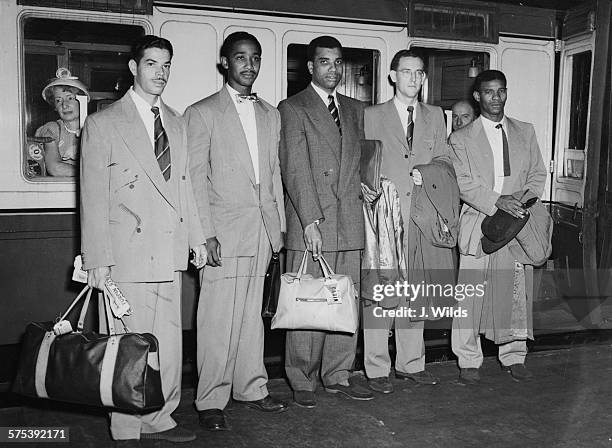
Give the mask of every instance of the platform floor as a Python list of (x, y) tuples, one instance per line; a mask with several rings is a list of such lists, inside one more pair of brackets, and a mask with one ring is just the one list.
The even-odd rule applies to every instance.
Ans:
[[(377, 447), (496, 447), (568, 447), (612, 447), (612, 343), (607, 340), (555, 350), (530, 353), (527, 364), (536, 377), (527, 383), (517, 383), (506, 373), (502, 371), (494, 357), (486, 358), (481, 372), (482, 380), (478, 386), (465, 386), (457, 381), (457, 368), (454, 362), (429, 363), (426, 367), (442, 379), (438, 386), (417, 386), (395, 379), (396, 392), (389, 395), (376, 395), (374, 400), (366, 402), (353, 401), (318, 390), (316, 396), (319, 405), (311, 410), (293, 406), (282, 414), (266, 415), (234, 403), (226, 412), (233, 428), (232, 432), (210, 433), (198, 427), (197, 415), (192, 404), (194, 388), (184, 388), (181, 404), (175, 415), (179, 422), (197, 433), (198, 438), (195, 442), (177, 445), (159, 441), (141, 441), (141, 447), (162, 448), (173, 446), (194, 447), (251, 447), (255, 448), (292, 447)], [(0, 409), (0, 426), (69, 426), (71, 447), (112, 447), (104, 414), (97, 410), (69, 406), (46, 401), (33, 401), (26, 404)], [(291, 391), (283, 379), (270, 380), (271, 394), (290, 401)], [(65, 446), (69, 444), (40, 444), (36, 446)], [(9, 443), (3, 446), (12, 447), (29, 445)], [(356, 381), (366, 381), (360, 374), (355, 374)]]

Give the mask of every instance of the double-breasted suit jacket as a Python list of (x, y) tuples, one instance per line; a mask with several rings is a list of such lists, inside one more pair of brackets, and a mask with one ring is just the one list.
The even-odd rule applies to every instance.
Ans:
[[(481, 223), (485, 216), (494, 214), (497, 210), (495, 204), (501, 193), (494, 192), (495, 177), (493, 161), (493, 153), (481, 120), (479, 117), (469, 125), (452, 133), (449, 140), (452, 150), (453, 161), (460, 190), (460, 196), (464, 203), (461, 213), (458, 242), (460, 254), (482, 256), (480, 241), (482, 236)], [(532, 124), (506, 117), (511, 175), (505, 178), (501, 194), (507, 195), (519, 191), (529, 189), (530, 193), (540, 198), (543, 193), (547, 174), (536, 138), (535, 131)]]
[(401, 122), (393, 99), (384, 103), (366, 108), (364, 122), (366, 138), (382, 141), (383, 151), (381, 170), (381, 174), (388, 178), (395, 184), (400, 200), (400, 205), (403, 219), (406, 230), (409, 222), (414, 182), (410, 174), (417, 165), (429, 163), (433, 161), (444, 162), (452, 165), (446, 138), (446, 129), (443, 113), (440, 107), (418, 102), (414, 125), (414, 132), (412, 142), (412, 151), (409, 150), (404, 126)]
[(193, 104), (185, 112), (189, 136), (189, 150), (191, 166), (191, 174), (196, 192), (196, 200), (203, 227), (207, 238), (216, 236), (220, 243), (223, 256), (254, 256), (257, 249), (259, 227), (254, 225), (262, 217), (272, 250), (277, 251), (281, 248), (281, 232), (285, 232), (285, 217), (283, 193), (278, 154), (278, 147), (280, 128), (280, 117), (277, 110), (261, 98), (254, 104), (257, 130), (259, 169), (259, 187), (256, 183), (251, 155), (238, 113), (227, 89), (223, 88), (218, 92)]
[(152, 282), (171, 281), (175, 271), (186, 270), (189, 248), (204, 243), (204, 238), (195, 204), (187, 161), (185, 125), (182, 118), (160, 101), (165, 130), (170, 144), (172, 179), (166, 183), (155, 157), (152, 144), (132, 98), (128, 94), (102, 111), (89, 116), (83, 129), (80, 185), (81, 211), (82, 252), (84, 269), (106, 266), (112, 266), (112, 278), (119, 282)]
[(360, 152), (359, 142), (363, 135), (363, 103), (337, 93), (342, 134), (341, 136), (329, 110), (310, 84), (306, 89), (280, 103), (278, 107), (283, 121), (281, 133), (280, 156), (283, 179), (288, 198), (286, 202), (287, 228), (286, 249), (304, 251), (303, 228), (317, 220), (322, 220), (319, 226), (323, 241), (323, 251), (341, 251), (362, 249), (364, 244), (364, 230), (359, 170)]

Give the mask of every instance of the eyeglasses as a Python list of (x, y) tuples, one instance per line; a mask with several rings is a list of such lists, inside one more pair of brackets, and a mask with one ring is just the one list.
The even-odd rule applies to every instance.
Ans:
[(404, 76), (411, 78), (414, 77), (419, 80), (421, 80), (425, 77), (425, 72), (422, 70), (415, 70), (415, 71), (408, 69), (397, 70), (397, 72)]

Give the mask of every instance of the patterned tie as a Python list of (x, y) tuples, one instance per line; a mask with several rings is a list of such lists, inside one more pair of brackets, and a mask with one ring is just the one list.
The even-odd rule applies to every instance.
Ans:
[(170, 180), (171, 170), (171, 161), (169, 141), (161, 120), (160, 112), (158, 107), (152, 107), (151, 110), (154, 115), (154, 139), (155, 143), (154, 148), (156, 157), (163, 176), (166, 181)]
[(410, 151), (412, 151), (412, 144), (414, 128), (413, 115), (414, 108), (413, 106), (409, 106), (407, 107), (408, 115), (406, 133), (406, 138), (409, 150)]
[(332, 95), (328, 95), (328, 99), (329, 103), (328, 105), (328, 109), (331, 114), (333, 119), (339, 130), (340, 134), (341, 135), (342, 135), (342, 131), (337, 107), (335, 103), (334, 96)]
[(511, 174), (509, 158), (509, 147), (506, 133), (501, 123), (500, 123), (495, 126), (497, 129), (501, 129), (502, 134), (503, 146), (503, 163), (504, 177), (508, 177)]
[(254, 102), (258, 102), (259, 101), (256, 93), (252, 92), (254, 93), (248, 94), (237, 94), (237, 99), (239, 103), (241, 103), (246, 100)]

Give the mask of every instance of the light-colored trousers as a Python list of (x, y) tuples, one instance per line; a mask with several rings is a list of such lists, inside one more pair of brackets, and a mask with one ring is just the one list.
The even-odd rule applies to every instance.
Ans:
[[(175, 272), (173, 281), (156, 283), (133, 283), (117, 282), (117, 285), (130, 304), (133, 311), (132, 315), (123, 317), (123, 320), (131, 332), (142, 333), (152, 333), (158, 339), (159, 347), (160, 372), (165, 405), (158, 411), (140, 415), (115, 412), (110, 413), (110, 431), (114, 440), (139, 439), (141, 433), (155, 433), (171, 429), (177, 425), (171, 415), (179, 405), (180, 400), (182, 365), (182, 331), (181, 308), (181, 272)], [(115, 319), (116, 332), (122, 332), (124, 326)]]
[(201, 288), (197, 313), (197, 359), (199, 380), (196, 394), (195, 405), (198, 411), (210, 409), (224, 409), (232, 395), (235, 400), (248, 401), (259, 400), (268, 395), (266, 383), (268, 379), (263, 360), (264, 340), (264, 330), (261, 313), (264, 279), (271, 256), (271, 246), (262, 222), (260, 226), (258, 251), (254, 257), (223, 257), (221, 267), (205, 266), (200, 272)]
[[(285, 369), (288, 379), (293, 390), (302, 390), (315, 391), (319, 372), (324, 386), (332, 385), (348, 381), (350, 371), (353, 367), (357, 343), (358, 331), (353, 334), (333, 332), (302, 330), (288, 330), (286, 337)], [(361, 254), (360, 250), (335, 252), (323, 252), (325, 259), (337, 274), (350, 275), (358, 294), (360, 290), (360, 264)], [(297, 272), (303, 256), (303, 251), (288, 250), (286, 264), (288, 272)], [(307, 273), (319, 277), (323, 275), (318, 262), (314, 262), (309, 254)]]
[[(386, 316), (377, 318), (377, 328), (368, 328), (364, 318), (364, 365), (368, 378), (389, 377), (391, 366), (388, 337), (390, 329), (395, 319), (395, 343), (396, 349), (395, 370), (402, 373), (416, 373), (425, 370), (425, 348), (423, 338), (424, 321), (416, 321), (412, 322), (407, 318), (395, 318)], [(386, 328), (380, 328), (382, 321), (386, 324)], [(368, 309), (364, 308), (364, 316)]]
[[(480, 325), (484, 301), (484, 297), (472, 296), (464, 299), (459, 305), (467, 311), (466, 316), (453, 318), (451, 340), (451, 345), (453, 352), (458, 357), (458, 364), (460, 368), (479, 368), (483, 362), (483, 356), (480, 339)], [(485, 282), (484, 274), (487, 270), (490, 257), (486, 256), (479, 258), (468, 255), (461, 255), (458, 283), (470, 283), (474, 281), (474, 274), (476, 270), (481, 271), (484, 275), (478, 282)], [(524, 364), (527, 351), (526, 340), (518, 340), (498, 345), (498, 357), (503, 367), (515, 364)], [(469, 278), (467, 282), (461, 274), (467, 270)]]

